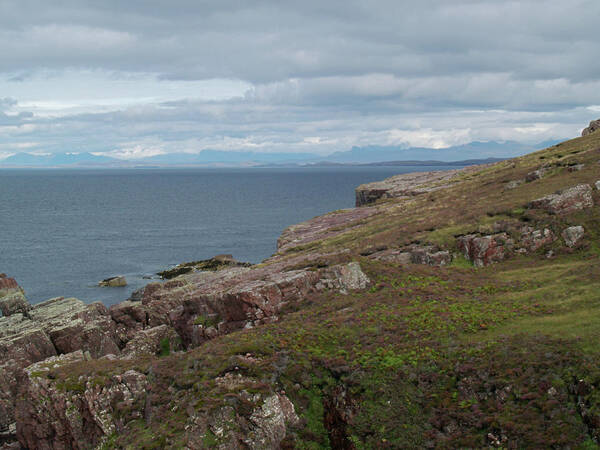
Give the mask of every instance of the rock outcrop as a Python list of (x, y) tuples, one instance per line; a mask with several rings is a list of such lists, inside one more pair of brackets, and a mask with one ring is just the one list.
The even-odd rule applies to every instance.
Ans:
[(567, 214), (590, 207), (594, 205), (591, 186), (587, 184), (581, 184), (532, 201), (528, 206), (533, 209), (542, 209), (552, 214)]
[(369, 257), (377, 260), (399, 264), (422, 264), (439, 267), (449, 265), (452, 261), (452, 256), (448, 250), (444, 250), (434, 245), (420, 245), (415, 244), (399, 249), (388, 249), (373, 253)]
[(526, 182), (530, 182), (543, 178), (546, 174), (550, 168), (544, 167), (541, 168), (536, 170), (528, 173), (525, 178)]
[(117, 416), (125, 409), (130, 418), (142, 417), (145, 403), (147, 380), (146, 376), (134, 370), (129, 370), (122, 374), (113, 376), (100, 387), (88, 377), (80, 376), (76, 389), (64, 390), (45, 375), (52, 369), (85, 359), (84, 353), (79, 351), (31, 366), (27, 370), (27, 376), (21, 389), (22, 394), (17, 402), (15, 414), (19, 424), (17, 434), (20, 443), (27, 448), (92, 448), (99, 444), (104, 436), (110, 436), (121, 424)]
[(217, 255), (209, 259), (183, 263), (172, 268), (157, 273), (162, 279), (171, 279), (183, 274), (202, 271), (214, 271), (229, 267), (250, 267), (251, 263), (240, 262), (234, 259), (231, 254), (220, 254), (222, 255)]
[(543, 247), (553, 242), (556, 238), (550, 229), (546, 228), (542, 229), (536, 229), (526, 226), (521, 229), (521, 237), (520, 242), (525, 252), (534, 252)]
[(25, 297), (24, 292), (17, 283), (15, 279), (7, 277), (5, 274), (0, 274), (0, 311), (5, 318), (16, 313), (26, 314), (31, 307), (29, 303)]
[(495, 235), (480, 236), (472, 234), (460, 237), (457, 240), (458, 249), (462, 252), (466, 259), (473, 262), (476, 267), (481, 267), (504, 260), (509, 252), (514, 248), (514, 240), (506, 233), (500, 233)]
[(380, 199), (406, 197), (414, 196), (430, 192), (447, 187), (454, 176), (461, 172), (461, 168), (455, 170), (412, 173), (404, 174), (391, 177), (382, 181), (364, 184), (357, 187), (355, 191), (356, 199), (356, 206), (359, 207), (373, 203)]
[(600, 129), (600, 119), (596, 120), (594, 120), (590, 122), (589, 126), (582, 130), (582, 136), (586, 136)]
[(103, 280), (98, 283), (99, 286), (104, 287), (123, 287), (127, 286), (127, 282), (125, 277), (123, 276), (114, 276), (116, 277), (111, 277)]
[(283, 253), (295, 247), (309, 244), (315, 241), (333, 237), (352, 229), (354, 225), (358, 226), (362, 220), (377, 214), (377, 207), (364, 207), (362, 208), (345, 209), (320, 216), (299, 224), (290, 226), (283, 231), (277, 242), (277, 247), (278, 253)]

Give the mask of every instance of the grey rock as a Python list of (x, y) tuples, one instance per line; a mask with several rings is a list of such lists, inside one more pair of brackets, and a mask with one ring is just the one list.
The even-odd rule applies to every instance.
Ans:
[(516, 188), (524, 183), (524, 180), (511, 180), (513, 181), (509, 181), (506, 185), (505, 188), (511, 190)]
[(568, 169), (569, 172), (574, 172), (581, 171), (585, 166), (585, 164), (574, 164), (576, 165), (569, 166)]
[(536, 170), (528, 173), (526, 176), (525, 181), (530, 182), (543, 178), (548, 171), (550, 169), (543, 167), (541, 168)]
[(99, 286), (104, 287), (122, 287), (127, 286), (127, 282), (125, 277), (123, 276), (114, 276), (116, 277), (111, 277), (103, 280), (98, 283)]
[(589, 126), (582, 131), (582, 136), (586, 136), (600, 129), (600, 119), (596, 120), (594, 120), (590, 122)]
[(565, 241), (566, 245), (571, 248), (575, 246), (585, 235), (585, 229), (581, 226), (574, 226), (566, 228), (562, 233), (562, 236)]

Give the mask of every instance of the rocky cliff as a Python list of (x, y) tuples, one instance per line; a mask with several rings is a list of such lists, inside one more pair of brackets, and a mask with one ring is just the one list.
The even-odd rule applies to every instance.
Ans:
[(0, 275), (0, 443), (5, 448), (225, 448), (595, 448), (600, 437), (600, 371), (598, 364), (600, 265), (600, 133), (590, 134), (520, 158), (458, 171), (403, 175), (357, 188), (357, 208), (333, 212), (283, 230), (275, 255), (257, 265), (203, 261), (185, 264), (168, 273), (168, 280), (148, 284), (129, 299), (110, 308), (61, 297), (31, 306), (15, 279)]

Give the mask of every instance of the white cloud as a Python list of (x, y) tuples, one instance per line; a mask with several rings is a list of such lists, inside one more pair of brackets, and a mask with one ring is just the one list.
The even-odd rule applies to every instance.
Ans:
[(529, 142), (575, 136), (600, 110), (600, 59), (592, 57), (600, 46), (596, 23), (600, 8), (597, 0), (545, 1), (542, 8), (537, 0), (426, 1), (420, 3), (388, 0), (367, 3), (309, 0), (298, 2), (261, 1), (247, 4), (232, 0), (205, 2), (184, 0), (140, 6), (139, 2), (68, 0), (51, 5), (40, 0), (5, 0), (0, 18), (0, 130), (7, 152), (29, 142), (39, 151), (91, 151), (124, 157), (175, 152), (197, 152), (204, 148), (231, 150), (332, 152), (358, 145), (403, 145), (441, 147), (473, 140), (520, 140)]

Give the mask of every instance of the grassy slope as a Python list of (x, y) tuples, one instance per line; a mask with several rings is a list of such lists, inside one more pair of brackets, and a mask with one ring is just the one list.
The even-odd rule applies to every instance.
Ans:
[[(286, 390), (303, 420), (285, 441), (292, 448), (325, 448), (353, 444), (359, 448), (482, 447), (498, 442), (505, 447), (548, 447), (598, 448), (594, 441), (599, 432), (591, 418), (600, 411), (600, 370), (597, 363), (600, 350), (600, 206), (562, 218), (525, 210), (526, 202), (562, 188), (600, 179), (600, 132), (466, 175), (451, 188), (407, 201), (388, 201), (382, 213), (366, 220), (361, 228), (290, 252), (297, 255), (308, 248), (331, 249), (348, 248), (375, 283), (368, 291), (343, 295), (332, 293), (315, 294), (283, 316), (278, 323), (221, 337), (200, 348), (160, 359), (121, 362), (117, 368), (104, 361), (67, 369), (61, 379), (66, 389), (77, 389), (77, 374), (95, 372), (101, 377), (134, 366), (147, 372), (151, 366), (155, 384), (153, 406), (160, 408), (159, 419), (150, 429), (141, 421), (130, 422), (126, 432), (110, 440), (115, 446), (180, 446), (189, 410), (208, 411), (227, 402), (241, 403), (236, 390), (226, 391), (214, 382), (214, 378), (235, 366), (254, 381), (242, 388), (252, 391)], [(380, 263), (359, 256), (368, 246), (398, 246), (416, 241), (440, 243), (453, 248), (455, 235), (470, 232), (486, 232), (499, 219), (551, 228), (557, 236), (568, 225), (583, 225), (588, 233), (582, 245), (572, 251), (554, 243), (555, 258), (546, 260), (543, 249), (537, 255), (521, 256), (477, 270), (459, 258), (451, 267), (401, 266)], [(543, 164), (553, 164), (554, 170), (545, 178), (505, 191), (506, 182), (523, 177)], [(341, 391), (346, 392), (345, 417), (331, 416), (329, 406)], [(248, 353), (261, 358), (257, 364), (242, 364), (236, 357)], [(582, 171), (568, 172), (567, 164), (586, 163)], [(206, 443), (208, 448), (218, 442), (212, 437)], [(600, 204), (598, 192), (594, 192), (596, 206)], [(335, 433), (325, 427), (335, 423)]]

